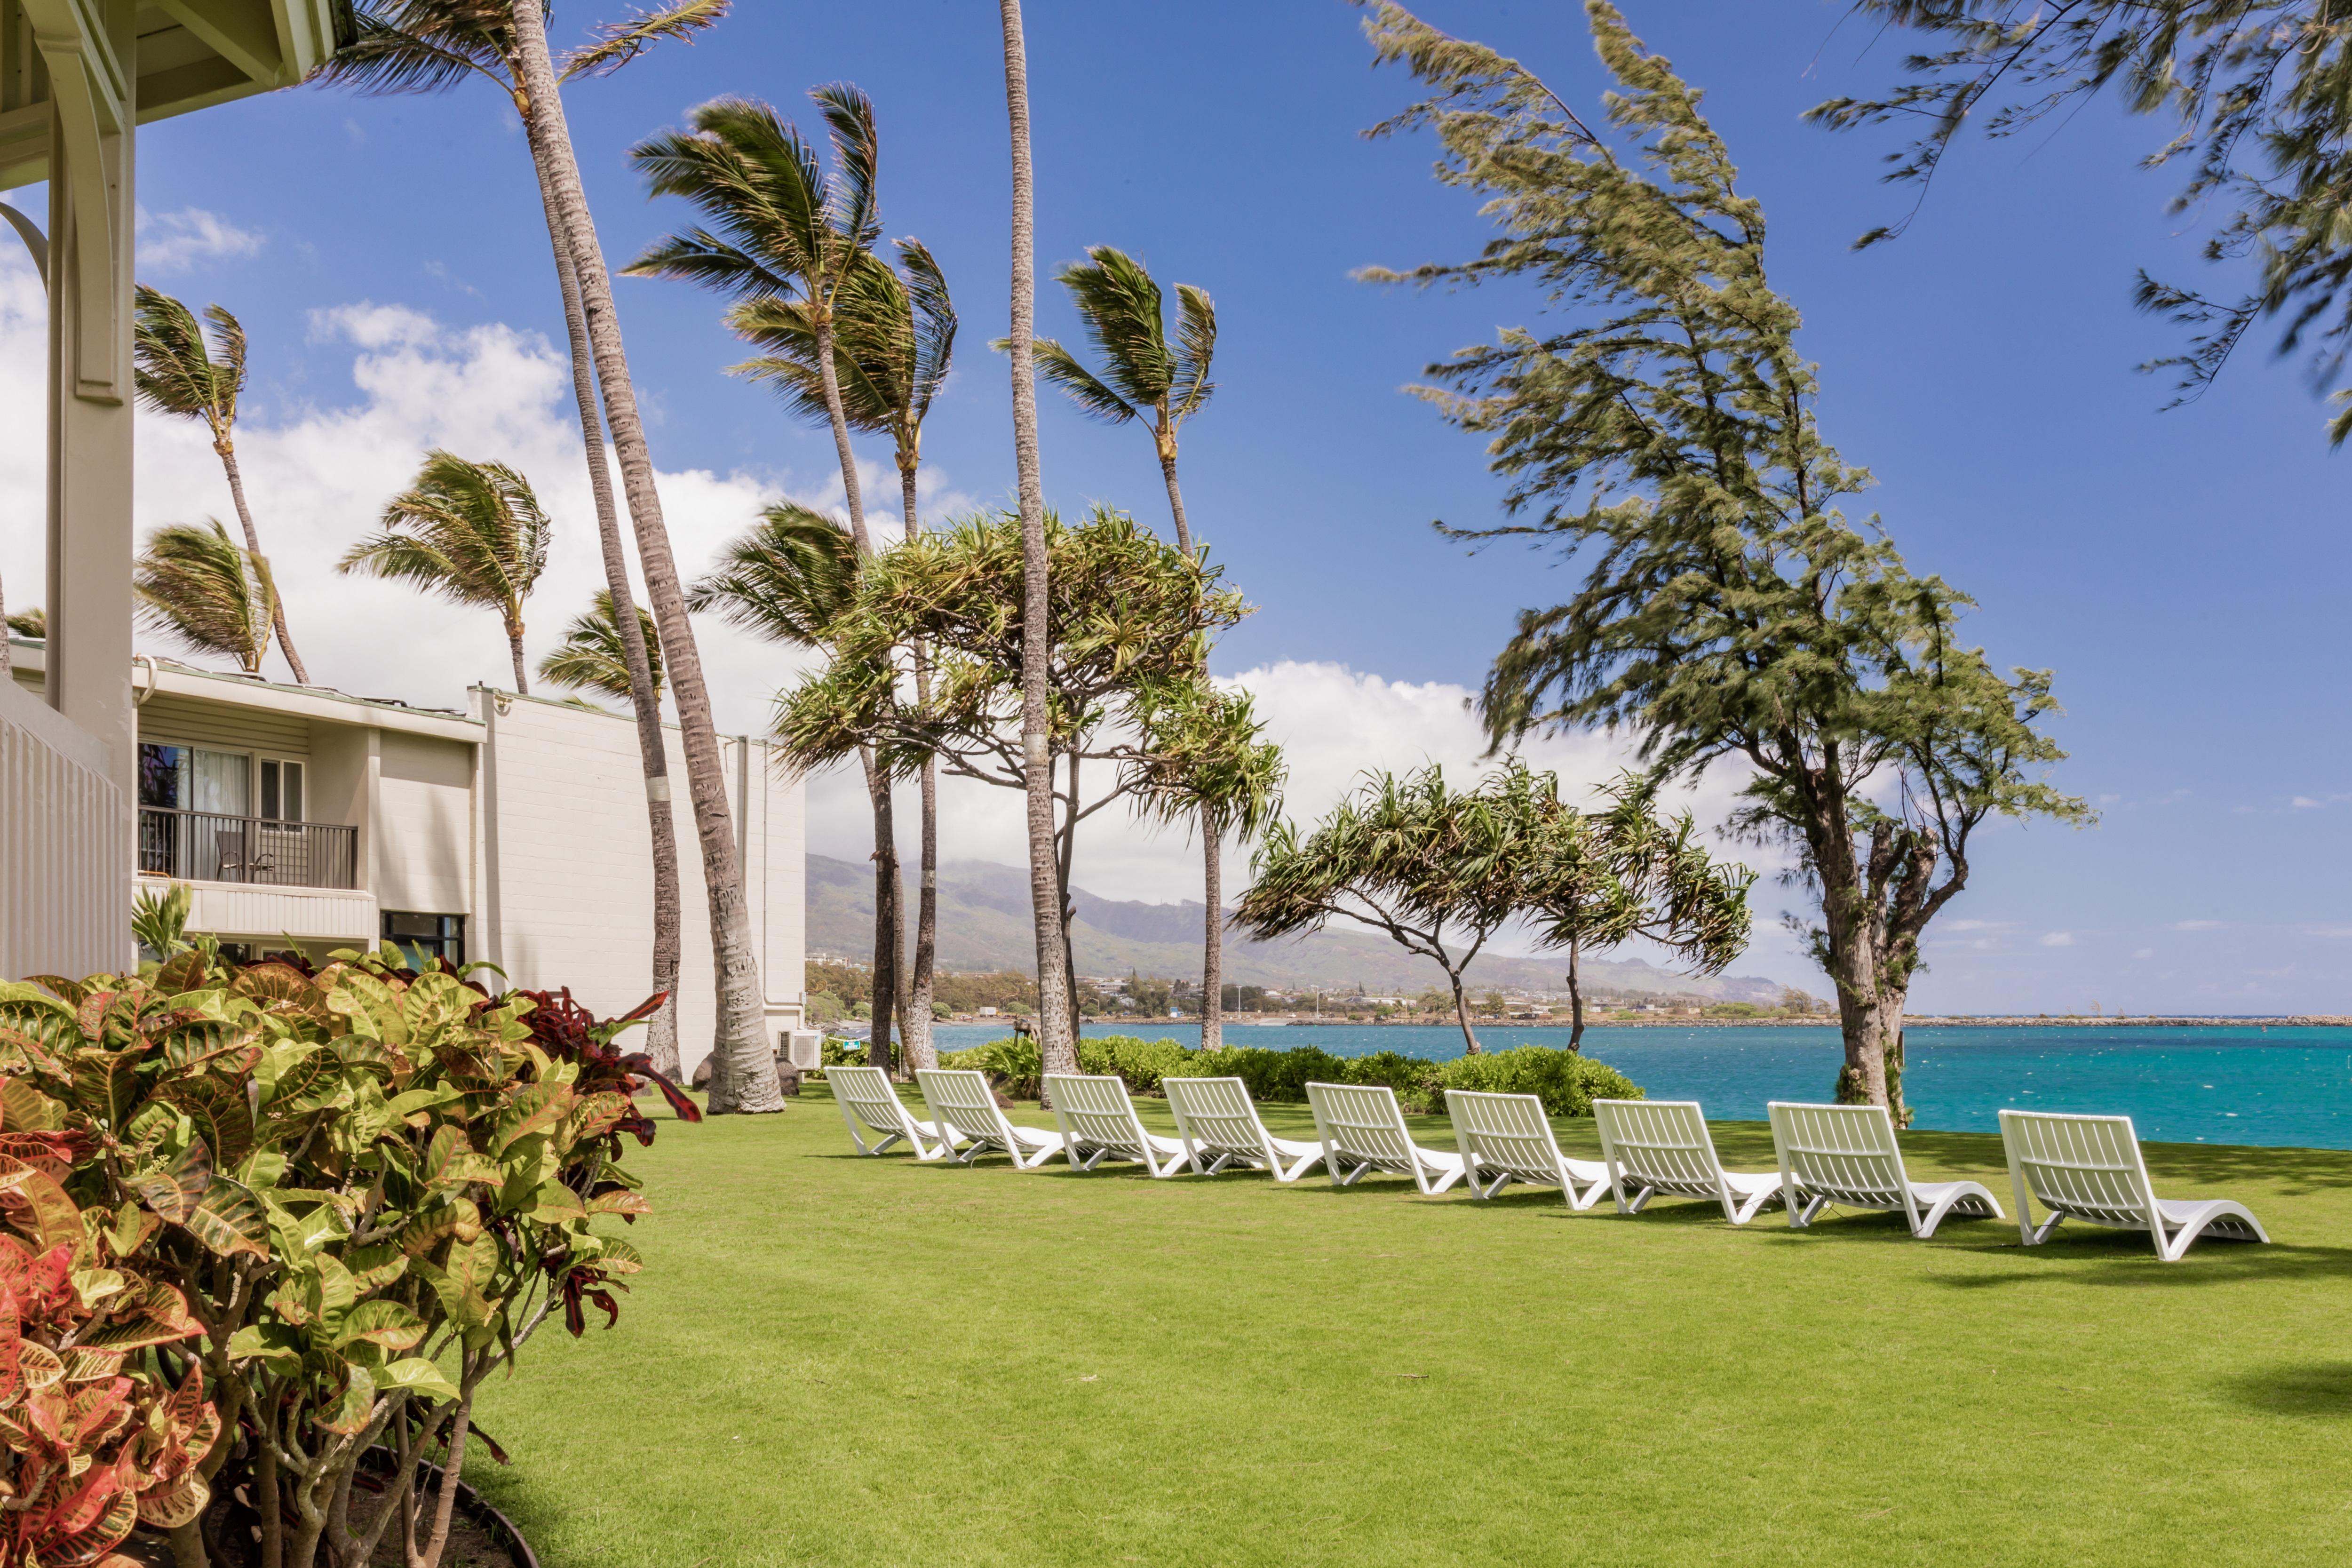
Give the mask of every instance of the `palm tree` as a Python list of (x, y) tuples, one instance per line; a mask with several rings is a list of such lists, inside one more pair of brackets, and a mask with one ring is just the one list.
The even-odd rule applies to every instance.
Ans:
[(1192, 548), (1178, 480), (1178, 431), (1215, 391), (1209, 375), (1217, 334), (1213, 304), (1203, 289), (1178, 283), (1179, 329), (1174, 342), (1165, 337), (1161, 290), (1142, 264), (1108, 246), (1089, 248), (1089, 262), (1064, 267), (1056, 278), (1068, 289), (1103, 363), (1099, 376), (1055, 340), (1039, 340), (1034, 347), (1038, 370), (1090, 416), (1114, 425), (1142, 420), (1148, 413), (1181, 550), (1189, 555)]
[(270, 643), (277, 596), (265, 558), (236, 544), (216, 519), (203, 525), (171, 525), (152, 532), (134, 568), (133, 590), (147, 622), (193, 651), (232, 657), (247, 675), (257, 675)]
[(698, 228), (660, 240), (624, 270), (630, 275), (686, 279), (752, 301), (775, 300), (798, 303), (814, 340), (816, 370), (842, 471), (853, 539), (861, 553), (871, 551), (835, 358), (834, 333), (843, 295), (864, 268), (880, 234), (876, 187), (878, 152), (871, 102), (853, 86), (835, 83), (811, 91), (827, 123), (836, 172), (825, 174), (814, 146), (768, 104), (735, 98), (714, 100), (690, 111), (691, 131), (665, 132), (637, 145), (629, 155), (656, 195), (679, 195), (694, 203), (719, 233)]
[(415, 485), (388, 502), (383, 519), (383, 531), (353, 546), (339, 563), (339, 572), (405, 581), (458, 604), (493, 607), (499, 612), (509, 638), (518, 691), (528, 694), (522, 605), (546, 564), (552, 526), (523, 476), (504, 464), (473, 462), (439, 449), (430, 452)]
[[(238, 400), (246, 375), (247, 341), (238, 319), (215, 302), (205, 309), (205, 319), (213, 328), (211, 342), (189, 309), (177, 300), (142, 284), (137, 287), (133, 347), (137, 398), (145, 407), (172, 416), (205, 421), (212, 435), (214, 449), (221, 460), (248, 552), (257, 561), (265, 560), (243, 488), (233, 440)], [(288, 629), (282, 602), (273, 598), (271, 614), (278, 644), (299, 684), (310, 684)]]
[[(591, 690), (625, 701), (634, 700), (634, 679), (625, 654), (625, 642), (609, 590), (597, 590), (590, 610), (574, 618), (566, 629), (563, 644), (540, 662), (539, 672), (542, 679), (566, 689)], [(657, 702), (662, 682), (656, 637), (650, 615), (640, 606), (635, 612), (639, 623), (640, 642), (652, 657), (652, 685)]]
[[(607, 593), (624, 608), (633, 605), (579, 280), (536, 118), (530, 111), (516, 31), (500, 0), (369, 0), (358, 15), (359, 38), (330, 59), (319, 79), (371, 94), (440, 91), (478, 76), (506, 92), (522, 118), (538, 180), (565, 317), (575, 399), (596, 515)], [(648, 1022), (646, 1047), (657, 1069), (678, 1075), (676, 994), (682, 949), (680, 872), (665, 738), (652, 671), (660, 659), (658, 637), (646, 638), (639, 617), (624, 613), (617, 620), (631, 682), (629, 696), (637, 724), (654, 868), (652, 989), (672, 997)], [(663, 10), (600, 29), (595, 40), (564, 58), (562, 79), (609, 75), (662, 39), (688, 40), (725, 16), (730, 0), (684, 0)]]
[(1202, 1049), (1222, 1048), (1222, 940), (1225, 920), (1222, 900), (1222, 847), (1228, 835), (1246, 842), (1263, 831), (1277, 814), (1286, 769), (1279, 747), (1265, 740), (1249, 694), (1220, 692), (1204, 683), (1177, 691), (1148, 711), (1144, 723), (1151, 741), (1135, 795), (1139, 811), (1167, 823), (1198, 825), (1203, 837), (1205, 906)]
[[(817, 392), (835, 439), (854, 544), (861, 555), (872, 552), (838, 368), (835, 337), (844, 305), (861, 279), (871, 288), (877, 269), (878, 147), (871, 102), (853, 86), (834, 84), (811, 90), (828, 128), (835, 172), (825, 173), (815, 147), (768, 104), (735, 98), (714, 100), (690, 111), (690, 131), (663, 132), (631, 150), (653, 195), (678, 195), (691, 201), (718, 232), (698, 227), (659, 241), (625, 270), (631, 275), (686, 279), (734, 295), (740, 309), (771, 303), (794, 310), (810, 337)], [(860, 754), (875, 822), (876, 937), (871, 1008), (873, 1056), (886, 1067), (899, 982), (905, 921), (890, 781), (863, 748)]]
[[(1020, 0), (1000, 0), (1012, 163), (1010, 336), (1005, 340), (1011, 360), (1014, 445), (1024, 554), (1024, 625), (1043, 627), (1050, 623), (1048, 554), (1036, 423), (1034, 345), (1034, 190), (1024, 37)], [(1066, 948), (1058, 874), (1048, 688), (1050, 649), (1045, 637), (1024, 638), (1022, 658), (1023, 732), (1025, 808), (1039, 988), (1039, 1041), (1044, 1071), (1066, 1072), (1076, 1069), (1075, 1022), (1068, 1000), (1071, 980)]]
[[(874, 258), (856, 272), (836, 312), (835, 377), (845, 417), (854, 429), (892, 437), (899, 477), (905, 534), (910, 542), (919, 534), (918, 479), (923, 424), (951, 364), (957, 321), (946, 281), (930, 252), (917, 239), (896, 241), (904, 275)], [(815, 335), (804, 301), (770, 297), (743, 301), (729, 312), (729, 324), (740, 336), (767, 352), (733, 368), (735, 374), (773, 384), (796, 414), (812, 422), (829, 419)], [(920, 772), (920, 854), (914, 956), (911, 967), (893, 962), (901, 987), (897, 1008), (908, 1071), (935, 1064), (930, 1031), (937, 942), (937, 765), (927, 757)], [(917, 697), (928, 705), (930, 677), (924, 647), (914, 648)], [(903, 920), (894, 913), (891, 923), (893, 944), (903, 940)]]
[(514, 47), (524, 91), (523, 110), (534, 156), (576, 279), (597, 381), (632, 519), (650, 607), (659, 630), (686, 761), (709, 907), (719, 1005), (709, 1110), (714, 1114), (781, 1112), (785, 1104), (766, 1030), (764, 998), (715, 721), (667, 530), (612, 293), (611, 279), (589, 213), (540, 8), (525, 4), (512, 12)]

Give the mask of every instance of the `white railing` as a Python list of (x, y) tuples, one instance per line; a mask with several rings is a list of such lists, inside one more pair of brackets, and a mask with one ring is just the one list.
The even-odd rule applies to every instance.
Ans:
[(7, 679), (0, 679), (0, 979), (47, 973), (74, 976), (122, 970), (131, 957), (129, 924), (133, 835), (130, 805), (110, 778), (104, 746)]

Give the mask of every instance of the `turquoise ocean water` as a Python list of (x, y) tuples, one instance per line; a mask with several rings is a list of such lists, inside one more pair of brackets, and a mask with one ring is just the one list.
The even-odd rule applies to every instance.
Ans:
[[(1906, 1094), (1922, 1129), (1996, 1133), (2001, 1107), (2131, 1115), (2141, 1136), (2151, 1140), (2352, 1149), (2352, 1028), (2232, 1026), (2142, 1028), (2120, 1023), (2105, 1027), (1914, 1027), (1907, 1032)], [(1827, 1100), (1842, 1057), (1834, 1029), (1778, 1026), (1594, 1028), (1587, 1029), (1583, 1049), (1624, 1071), (1654, 1099), (1698, 1100), (1714, 1119), (1763, 1120), (1769, 1100)], [(1226, 1044), (1281, 1048), (1312, 1044), (1340, 1057), (1387, 1050), (1439, 1060), (1461, 1055), (1461, 1034), (1448, 1027), (1303, 1025), (1276, 1027), (1227, 1025)], [(1486, 1048), (1566, 1043), (1565, 1028), (1496, 1026), (1478, 1031)], [(940, 1049), (961, 1049), (1006, 1034), (1005, 1026), (942, 1024), (934, 1030)], [(1086, 1033), (1166, 1037), (1197, 1046), (1198, 1026), (1171, 1020), (1165, 1026), (1089, 1026)]]

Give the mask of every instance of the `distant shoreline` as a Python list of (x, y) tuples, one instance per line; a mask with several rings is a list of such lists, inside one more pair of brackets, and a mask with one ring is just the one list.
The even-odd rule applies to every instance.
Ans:
[[(2320, 1015), (2242, 1016), (1907, 1016), (1905, 1028), (1973, 1027), (2041, 1028), (2272, 1026), (2285, 1027), (2352, 1026), (2352, 1016)], [(1633, 1028), (1735, 1028), (1776, 1027), (1836, 1029), (1834, 1016), (1808, 1017), (1769, 1016), (1745, 1017), (1656, 1016), (1634, 1019), (1587, 1020), (1587, 1030)], [(1307, 1016), (1273, 1020), (1240, 1019), (1229, 1015), (1223, 1019), (1224, 1028), (1244, 1030), (1294, 1026), (1390, 1027), (1454, 1027), (1453, 1018), (1378, 1020)], [(1086, 1020), (1094, 1026), (1129, 1026), (1144, 1029), (1171, 1026), (1198, 1027), (1201, 1019), (1190, 1015), (1182, 1018), (1100, 1017)], [(1475, 1028), (1569, 1029), (1569, 1023), (1550, 1020), (1474, 1019)], [(958, 1024), (1011, 1025), (1009, 1016), (992, 1018), (960, 1017), (949, 1021)]]

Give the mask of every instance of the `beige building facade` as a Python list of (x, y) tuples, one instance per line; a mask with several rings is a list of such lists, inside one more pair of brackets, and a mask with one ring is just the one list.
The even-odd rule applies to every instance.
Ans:
[[(652, 860), (635, 728), (625, 716), (479, 687), (446, 712), (212, 671), (142, 655), (131, 672), (137, 762), (133, 891), (183, 882), (192, 890), (191, 926), (250, 956), (295, 945), (311, 956), (392, 942), (413, 952), (497, 964), (514, 984), (537, 990), (565, 986), (600, 1016), (627, 1011), (651, 990)], [(803, 787), (776, 770), (764, 742), (723, 738), (730, 798), (764, 985), (769, 1034), (780, 1051), (808, 1058), (817, 1037), (803, 1032), (804, 838)], [(709, 1052), (715, 1030), (715, 984), (700, 858), (689, 820), (678, 831), (684, 898), (678, 1039), (688, 1073)], [(40, 689), (46, 674), (42, 643), (12, 642), (16, 695)], [(103, 937), (128, 949), (128, 900), (111, 908)], [(684, 777), (684, 759), (671, 732), (671, 773)]]

